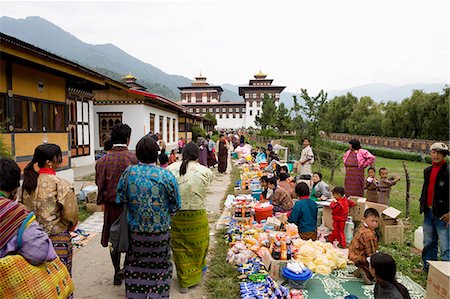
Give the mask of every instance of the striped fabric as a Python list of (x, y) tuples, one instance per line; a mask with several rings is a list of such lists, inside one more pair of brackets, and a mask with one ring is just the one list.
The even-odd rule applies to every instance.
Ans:
[(130, 232), (130, 246), (125, 263), (125, 275), (126, 297), (131, 299), (148, 298), (169, 298), (172, 275), (172, 264), (170, 260), (170, 236), (169, 232), (163, 233)]
[(347, 197), (351, 196), (355, 196), (364, 197), (364, 168), (358, 168), (357, 156), (355, 152), (352, 151), (348, 156), (348, 157), (344, 164), (346, 168), (345, 183), (345, 194)]
[(66, 266), (69, 273), (71, 276), (72, 262), (72, 245), (70, 233), (67, 230), (59, 234), (49, 236), (52, 243), (54, 247), (56, 253), (59, 257), (63, 264)]
[(18, 231), (21, 225), (29, 213), (26, 210), (25, 206), (16, 203), (4, 197), (0, 197), (0, 248), (4, 247)]
[(209, 243), (209, 225), (206, 210), (183, 210), (178, 212), (172, 219), (172, 227), (171, 231), (172, 249), (174, 256), (179, 284), (183, 288), (187, 288), (195, 285), (201, 282), (202, 276), (202, 271), (206, 266), (206, 259)]

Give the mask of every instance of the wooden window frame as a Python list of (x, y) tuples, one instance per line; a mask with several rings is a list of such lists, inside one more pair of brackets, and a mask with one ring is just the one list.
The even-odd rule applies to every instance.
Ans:
[[(104, 133), (102, 129), (102, 119), (113, 118), (120, 118), (120, 123), (124, 122), (123, 121), (123, 112), (97, 112), (98, 116), (99, 124), (99, 144), (102, 148), (103, 144), (103, 140), (102, 135)], [(107, 124), (107, 128), (106, 132), (110, 133), (112, 128), (112, 127), (117, 124), (117, 121), (113, 121), (113, 125), (112, 124), (111, 129), (109, 124)]]

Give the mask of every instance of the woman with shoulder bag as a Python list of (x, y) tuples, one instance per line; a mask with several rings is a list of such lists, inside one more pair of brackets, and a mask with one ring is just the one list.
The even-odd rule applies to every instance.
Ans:
[(140, 163), (136, 165), (131, 165), (123, 172), (116, 189), (116, 204), (126, 204), (130, 243), (125, 262), (125, 281), (127, 298), (168, 298), (170, 293), (170, 287), (172, 276), (172, 267), (170, 249), (170, 235), (171, 217), (180, 209), (181, 205), (177, 181), (171, 172), (156, 165), (159, 148), (155, 140), (150, 137), (143, 137), (136, 145), (136, 155)]

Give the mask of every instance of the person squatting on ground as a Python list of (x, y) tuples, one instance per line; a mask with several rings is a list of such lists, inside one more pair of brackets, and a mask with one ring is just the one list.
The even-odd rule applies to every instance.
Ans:
[[(131, 134), (131, 128), (125, 124), (118, 124), (113, 127), (111, 135), (113, 146), (107, 155), (98, 160), (95, 166), (96, 174), (96, 184), (98, 187), (98, 195), (97, 204), (100, 205), (104, 204), (104, 221), (102, 233), (101, 245), (107, 248), (109, 239), (111, 225), (119, 218), (122, 213), (122, 207), (116, 203), (116, 187), (123, 172), (129, 165), (139, 163), (135, 154), (129, 151), (127, 147), (129, 143)], [(120, 262), (121, 256), (119, 252), (113, 254), (111, 251), (111, 258), (114, 268), (114, 284), (119, 285), (122, 283), (123, 271), (120, 271)]]
[(128, 166), (121, 176), (117, 186), (116, 204), (121, 205), (126, 204), (130, 243), (125, 262), (125, 282), (127, 298), (169, 298), (172, 275), (172, 268), (170, 248), (170, 235), (171, 217), (181, 208), (181, 202), (177, 180), (170, 171), (156, 165), (159, 147), (151, 137), (143, 137), (136, 146), (136, 155), (140, 164)]
[[(74, 229), (78, 222), (78, 216), (79, 210), (74, 190), (72, 186), (65, 180), (57, 177), (55, 172), (62, 162), (62, 153), (60, 147), (55, 144), (42, 144), (36, 148), (31, 162), (25, 167), (23, 178), (23, 189), (21, 201), (26, 207), (36, 215), (36, 219), (44, 229), (49, 236), (58, 255), (67, 268), (70, 274), (72, 267), (72, 244), (70, 231)], [(39, 172), (35, 171), (35, 163), (39, 168)]]
[(317, 221), (318, 207), (316, 203), (310, 199), (309, 192), (309, 188), (306, 183), (302, 182), (295, 185), (295, 191), (298, 199), (295, 204), (290, 215), (289, 214), (288, 222), (296, 224), (298, 226), (299, 236), (304, 240), (308, 240), (310, 239), (314, 241), (317, 239)]
[(212, 171), (198, 162), (199, 154), (199, 147), (193, 142), (187, 144), (183, 150), (182, 156), (182, 160), (171, 165), (168, 168), (174, 175), (179, 185), (182, 203), (181, 210), (172, 218), (171, 241), (180, 289), (182, 293), (188, 292), (188, 288), (196, 285), (200, 283), (202, 279), (202, 274), (206, 273), (206, 259), (209, 243), (209, 227), (206, 209), (206, 195), (207, 189), (212, 181), (213, 177)]
[(369, 269), (369, 263), (367, 258), (372, 256), (378, 249), (378, 237), (375, 230), (378, 226), (380, 216), (377, 210), (369, 208), (364, 211), (364, 220), (359, 227), (349, 246), (349, 252), (348, 256), (349, 260), (353, 261), (355, 265), (358, 269), (354, 272), (354, 276), (362, 278), (364, 283), (369, 285), (372, 284), (373, 277)]

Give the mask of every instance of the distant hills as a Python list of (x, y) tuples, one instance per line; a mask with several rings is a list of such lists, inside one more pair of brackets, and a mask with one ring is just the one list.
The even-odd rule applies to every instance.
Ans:
[[(130, 55), (119, 48), (112, 44), (94, 45), (83, 42), (76, 37), (50, 22), (40, 17), (35, 16), (22, 19), (16, 19), (5, 16), (0, 18), (0, 31), (53, 53), (74, 61), (97, 71), (114, 79), (118, 80), (130, 72), (138, 78), (138, 83), (147, 87), (149, 91), (160, 94), (174, 100), (179, 100), (179, 91), (177, 87), (190, 85), (192, 80), (186, 77), (175, 75), (169, 75), (153, 65), (144, 62)], [(231, 101), (241, 100), (240, 95), (228, 90), (224, 90), (222, 97)]]
[[(190, 85), (192, 80), (183, 76), (168, 74), (151, 64), (142, 61), (130, 55), (113, 44), (94, 45), (86, 43), (52, 23), (40, 17), (35, 16), (22, 19), (16, 19), (4, 16), (0, 18), (0, 31), (51, 52), (88, 67), (113, 79), (119, 80), (130, 72), (138, 78), (138, 83), (147, 87), (150, 92), (156, 93), (177, 101), (179, 97), (179, 91), (177, 87)], [(441, 92), (446, 83), (424, 84), (420, 83), (399, 86), (377, 83), (358, 86), (343, 90), (328, 90), (328, 99), (332, 99), (334, 96), (343, 95), (349, 92), (358, 97), (365, 96), (371, 96), (376, 102), (399, 101), (410, 96), (413, 89), (419, 89), (428, 92)], [(220, 84), (224, 90), (221, 100), (228, 101), (237, 101), (242, 102), (243, 98), (238, 95), (238, 85), (226, 84)], [(281, 101), (289, 108), (293, 106), (292, 96), (296, 94), (300, 104), (302, 103), (299, 94), (285, 91), (281, 95)], [(276, 84), (283, 85), (283, 81)]]

